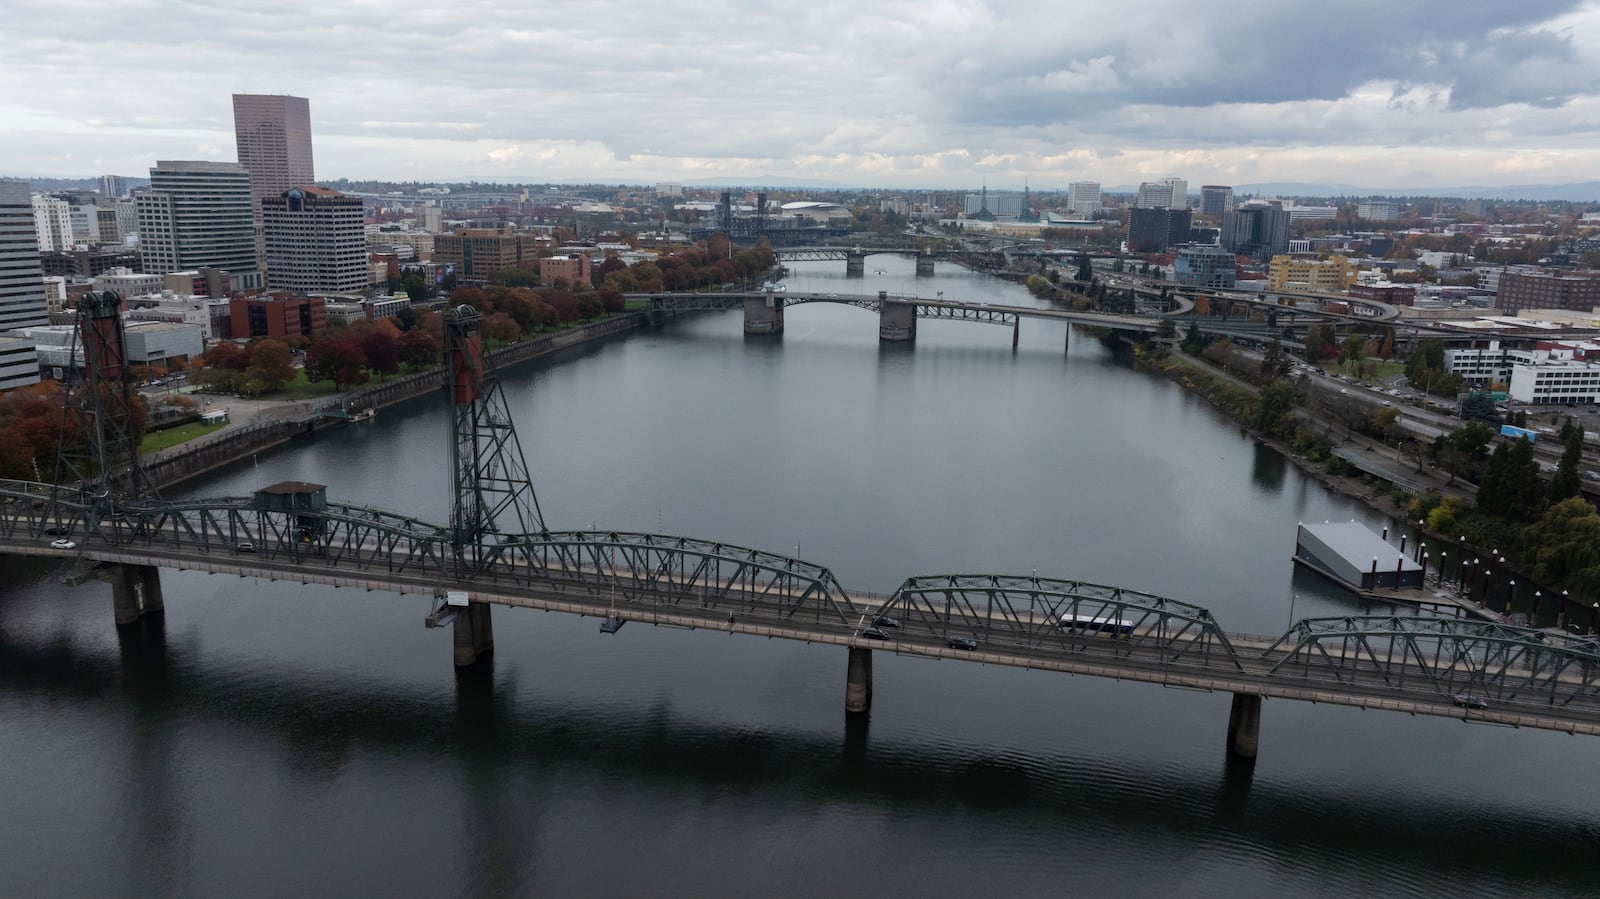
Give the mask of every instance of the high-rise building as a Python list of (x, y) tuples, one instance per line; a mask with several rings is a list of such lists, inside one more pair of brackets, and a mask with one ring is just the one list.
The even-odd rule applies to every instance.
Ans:
[(65, 251), (73, 249), (74, 244), (71, 206), (65, 199), (48, 195), (36, 194), (31, 197), (32, 213), (38, 248), (41, 252)]
[(1191, 244), (1179, 248), (1174, 265), (1174, 279), (1179, 285), (1217, 289), (1233, 289), (1236, 284), (1236, 263), (1234, 254), (1217, 245)]
[(265, 256), (265, 245), (261, 215), (262, 203), (292, 188), (315, 184), (308, 98), (283, 95), (234, 94), (233, 103), (238, 163), (249, 173), (251, 193), (255, 216), (257, 256)]
[(129, 191), (128, 179), (118, 175), (102, 175), (99, 179), (99, 191), (102, 197), (108, 200), (114, 200), (128, 195)]
[(1133, 208), (1173, 208), (1172, 185), (1168, 183), (1158, 182), (1141, 182), (1134, 200)]
[(1223, 215), (1234, 210), (1233, 190), (1231, 186), (1207, 185), (1201, 187), (1201, 214), (1219, 222)]
[(1159, 252), (1188, 241), (1192, 215), (1188, 209), (1144, 208), (1130, 209), (1128, 233), (1128, 248), (1134, 252)]
[(1252, 200), (1222, 218), (1221, 245), (1233, 252), (1263, 260), (1288, 251), (1289, 213), (1281, 207), (1281, 203)]
[[(160, 273), (206, 268), (224, 270), (236, 275), (253, 275), (259, 272), (254, 237), (250, 177), (243, 167), (235, 163), (195, 161), (159, 161), (151, 172), (151, 187), (135, 195), (142, 267), (145, 272)], [(259, 286), (259, 276), (252, 280)]]
[(0, 181), (0, 331), (48, 325), (48, 314), (44, 291), (39, 249), (35, 229), (34, 211), (29, 185), (20, 181)]
[(369, 281), (362, 200), (330, 189), (297, 186), (262, 202), (268, 288), (294, 291), (298, 293), (358, 293), (365, 289)]
[(1169, 208), (1176, 210), (1185, 210), (1189, 208), (1189, 202), (1186, 179), (1168, 176), (1160, 179), (1159, 183), (1167, 185), (1170, 193), (1170, 201)]
[(1070, 183), (1068, 188), (1067, 205), (1070, 210), (1082, 216), (1090, 216), (1101, 211), (1102, 207), (1101, 185), (1097, 182), (1083, 181)]

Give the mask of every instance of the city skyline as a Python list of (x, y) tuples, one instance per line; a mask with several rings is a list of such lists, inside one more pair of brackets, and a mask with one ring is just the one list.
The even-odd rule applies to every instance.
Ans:
[[(522, 4), (486, 21), (436, 6), (395, 4), (384, 14), (293, 4), (266, 20), (221, 7), (87, 5), (93, 14), (63, 17), (59, 5), (22, 0), (0, 69), (6, 83), (26, 87), (1, 98), (0, 171), (15, 178), (141, 173), (157, 159), (235, 160), (231, 94), (256, 93), (308, 97), (317, 108), (316, 155), (324, 178), (440, 181), (778, 183), (926, 188), (1029, 183), (1048, 190), (1079, 180), (1131, 185), (1172, 175), (1201, 183), (1336, 182), (1377, 189), (1579, 182), (1600, 167), (1600, 5), (1593, 2), (1347, 4), (1307, 10), (1251, 0), (1195, 17), (1184, 4), (1149, 2), (1131, 10), (969, 2), (885, 4), (868, 12), (841, 4), (739, 6), (723, 16), (669, 3), (643, 8), (600, 2), (575, 18), (545, 4)], [(155, 40), (192, 48), (173, 59), (112, 70), (130, 45)]]

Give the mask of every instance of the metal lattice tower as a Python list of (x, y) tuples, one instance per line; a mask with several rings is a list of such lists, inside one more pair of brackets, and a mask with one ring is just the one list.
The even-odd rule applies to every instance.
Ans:
[(450, 524), (452, 547), (458, 565), (478, 569), (487, 560), (483, 545), (489, 534), (508, 536), (538, 534), (545, 528), (520, 443), (498, 382), (488, 371), (483, 358), (481, 313), (464, 304), (446, 314), (446, 353), (449, 378), (447, 394), (451, 410), (451, 461), (454, 480), (454, 501)]
[(140, 461), (138, 444), (144, 410), (134, 390), (127, 360), (125, 331), (121, 315), (121, 297), (113, 291), (88, 293), (79, 303), (71, 344), (73, 355), (82, 357), (82, 369), (70, 365), (66, 384), (65, 405), (54, 480), (57, 493), (70, 490), (91, 501), (94, 522), (109, 516), (105, 514), (134, 499), (156, 497), (157, 493)]

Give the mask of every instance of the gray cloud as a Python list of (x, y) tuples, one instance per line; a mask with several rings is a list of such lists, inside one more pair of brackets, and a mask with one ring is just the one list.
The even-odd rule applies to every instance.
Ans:
[[(311, 97), (320, 173), (414, 178), (486, 175), (636, 179), (786, 173), (854, 182), (895, 175), (944, 183), (991, 173), (1124, 181), (1189, 164), (1275, 176), (1272, 160), (1251, 156), (1253, 147), (1331, 148), (1322, 157), (1332, 166), (1397, 145), (1481, 150), (1488, 161), (1526, 157), (1530, 139), (1596, 146), (1600, 16), (1588, 3), (1355, 0), (1314, 6), (1254, 0), (1208, 5), (1160, 0), (1114, 5), (988, 0), (885, 0), (871, 4), (782, 0), (714, 6), (703, 2), (475, 3), (210, 3), (11, 0), (0, 77), (23, 88), (0, 102), (0, 162), (15, 173), (84, 173), (85, 158), (135, 173), (162, 157), (229, 152), (232, 92), (284, 92)], [(1575, 156), (1549, 165), (1592, 165), (1597, 159)]]

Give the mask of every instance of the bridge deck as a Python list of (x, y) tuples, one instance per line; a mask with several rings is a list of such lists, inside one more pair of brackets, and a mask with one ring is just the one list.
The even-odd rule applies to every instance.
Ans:
[[(1065, 636), (1055, 645), (1024, 645), (1014, 633), (980, 633), (977, 650), (952, 649), (941, 634), (885, 627), (886, 640), (869, 639), (860, 632), (892, 597), (882, 594), (852, 593), (858, 620), (798, 620), (785, 598), (766, 593), (725, 594), (710, 602), (681, 594), (650, 602), (636, 592), (608, 593), (597, 579), (548, 581), (531, 587), (483, 577), (449, 584), (452, 589), (469, 589), (473, 600), (499, 605), (599, 617), (615, 614), (634, 622), (884, 651), (915, 657), (1060, 672), (1198, 690), (1253, 694), (1276, 698), (1456, 718), (1468, 721), (1600, 735), (1600, 707), (1552, 707), (1531, 701), (1464, 708), (1420, 677), (1397, 684), (1308, 669), (1302, 674), (1273, 671), (1281, 659), (1267, 653), (1280, 638), (1247, 634), (1226, 635), (1239, 657), (1192, 657), (1177, 659), (1139, 632), (1120, 639), (1107, 634)], [(356, 589), (436, 596), (444, 584), (426, 572), (347, 571), (261, 554), (156, 545), (83, 547), (81, 558), (105, 563), (156, 566)], [(80, 553), (13, 537), (0, 540), (0, 551), (73, 560)], [(1353, 660), (1357, 649), (1338, 650)]]

